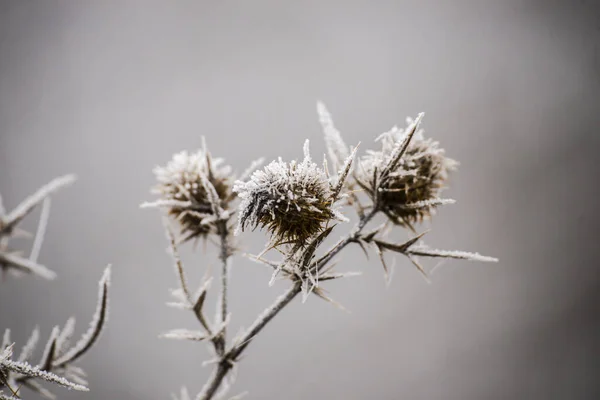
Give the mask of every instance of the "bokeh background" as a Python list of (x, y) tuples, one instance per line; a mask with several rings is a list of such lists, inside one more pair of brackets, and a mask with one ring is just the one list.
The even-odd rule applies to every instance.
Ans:
[[(223, 156), (240, 172), (257, 156), (299, 158), (304, 138), (311, 139), (314, 155), (325, 152), (315, 111), (315, 100), (325, 100), (347, 142), (370, 148), (376, 135), (425, 110), (424, 129), (462, 163), (447, 194), (459, 202), (439, 211), (426, 242), (439, 248), (473, 250), (501, 258), (499, 265), (451, 261), (436, 269), (429, 285), (406, 259), (397, 258), (393, 282), (386, 289), (380, 264), (353, 248), (342, 255), (341, 269), (365, 271), (362, 277), (329, 284), (330, 294), (353, 312), (348, 315), (314, 297), (304, 304), (297, 301), (276, 318), (247, 351), (231, 394), (249, 391), (248, 399), (600, 399), (600, 272), (596, 254), (599, 222), (597, 183), (600, 71), (600, 12), (596, 1), (244, 1), (0, 1), (0, 190), (9, 208), (51, 178), (71, 171), (79, 175), (78, 183), (54, 196), (47, 238), (40, 259), (59, 273), (56, 282), (29, 277), (0, 283), (0, 329), (10, 327), (20, 346), (37, 323), (46, 338), (52, 328), (74, 314), (83, 333), (95, 306), (98, 280), (106, 263), (114, 264), (110, 320), (105, 336), (81, 364), (90, 375), (90, 394), (54, 390), (64, 399), (162, 399), (185, 384), (195, 394), (211, 372), (201, 362), (211, 356), (204, 344), (159, 340), (158, 334), (172, 328), (197, 327), (192, 315), (164, 306), (176, 284), (158, 211), (138, 209), (139, 202), (151, 199), (152, 167), (166, 162), (175, 151), (198, 148), (203, 134), (214, 154)], [(250, 324), (256, 314), (284, 290), (284, 282), (268, 288), (269, 271), (244, 259), (236, 259), (232, 276), (233, 332)], [(210, 245), (207, 253), (185, 247), (183, 257), (194, 280), (218, 260)], [(244, 236), (246, 251), (260, 251), (265, 237), (260, 233)], [(24, 225), (34, 230), (35, 214)], [(351, 225), (340, 225), (340, 236)], [(27, 251), (29, 242), (17, 243)]]

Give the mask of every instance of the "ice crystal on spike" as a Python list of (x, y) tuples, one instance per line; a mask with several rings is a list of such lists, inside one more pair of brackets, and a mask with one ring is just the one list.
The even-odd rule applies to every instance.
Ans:
[[(407, 121), (409, 126), (406, 130), (395, 128), (381, 135), (378, 139), (382, 144), (382, 150), (378, 151), (369, 150), (361, 160), (361, 167), (357, 175), (357, 180), (373, 200), (377, 201), (378, 205), (395, 223), (410, 226), (414, 223), (419, 222), (433, 213), (435, 206), (451, 203), (451, 200), (439, 199), (440, 193), (446, 185), (449, 172), (456, 168), (457, 162), (445, 156), (445, 150), (440, 148), (438, 142), (424, 138), (423, 131), (418, 129), (418, 123), (408, 117)], [(393, 159), (403, 150), (398, 160)]]
[(233, 189), (241, 199), (238, 231), (243, 230), (249, 225), (255, 228), (259, 226), (267, 229), (274, 235), (275, 243), (301, 243), (323, 230), (326, 222), (335, 219), (344, 219), (333, 206), (335, 195), (325, 171), (312, 161), (308, 149), (308, 140), (304, 147), (305, 158), (302, 162), (292, 161), (288, 163), (280, 159), (273, 161), (261, 170), (255, 171), (248, 182), (237, 181)]

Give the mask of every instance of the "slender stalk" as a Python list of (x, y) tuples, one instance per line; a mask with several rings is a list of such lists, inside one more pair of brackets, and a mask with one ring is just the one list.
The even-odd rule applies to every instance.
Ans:
[(225, 377), (229, 371), (232, 367), (229, 363), (225, 362), (219, 362), (218, 366), (213, 372), (211, 376), (201, 391), (196, 398), (196, 400), (208, 400), (212, 399), (222, 382)]
[[(232, 348), (223, 355), (217, 367), (201, 391), (196, 398), (196, 400), (210, 400), (214, 395), (231, 369), (238, 358), (260, 331), (286, 306), (301, 292), (301, 282), (297, 281), (285, 292), (269, 307), (262, 312)], [(343, 249), (347, 245), (355, 241), (360, 233), (377, 212), (375, 208), (362, 217), (351, 232), (324, 255), (317, 263), (317, 268), (321, 268)]]
[[(225, 323), (227, 317), (228, 309), (228, 267), (230, 254), (229, 243), (229, 231), (226, 221), (222, 221), (219, 225), (220, 247), (220, 253), (219, 257), (222, 263), (221, 278), (221, 291), (220, 306), (221, 322)], [(223, 353), (226, 345), (226, 327), (224, 327), (220, 336), (219, 343), (221, 353)]]

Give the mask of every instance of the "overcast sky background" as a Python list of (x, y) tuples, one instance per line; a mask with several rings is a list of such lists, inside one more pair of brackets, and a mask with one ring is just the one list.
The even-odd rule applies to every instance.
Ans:
[[(448, 261), (426, 282), (405, 258), (397, 258), (393, 283), (386, 289), (380, 264), (353, 248), (342, 255), (341, 269), (365, 271), (362, 277), (329, 285), (330, 294), (353, 312), (346, 314), (316, 298), (294, 303), (274, 320), (248, 349), (232, 393), (249, 391), (248, 399), (451, 399), (591, 399), (600, 397), (600, 277), (597, 253), (599, 215), (597, 181), (600, 73), (600, 14), (594, 1), (254, 1), (250, 2), (152, 1), (0, 1), (0, 191), (8, 208), (54, 177), (74, 171), (79, 177), (78, 183), (54, 196), (48, 231), (40, 260), (59, 273), (55, 282), (29, 277), (0, 283), (0, 330), (10, 327), (19, 348), (37, 323), (46, 338), (53, 327), (75, 314), (79, 333), (84, 332), (95, 305), (98, 280), (106, 263), (114, 264), (110, 319), (106, 333), (81, 364), (90, 375), (90, 394), (54, 390), (63, 399), (164, 399), (184, 384), (195, 394), (207, 379), (211, 367), (200, 367), (210, 355), (204, 344), (158, 340), (157, 335), (169, 329), (198, 327), (191, 315), (165, 306), (175, 281), (158, 212), (138, 209), (140, 202), (151, 199), (152, 168), (169, 160), (174, 151), (198, 149), (203, 134), (214, 154), (223, 157), (240, 172), (257, 156), (301, 158), (304, 139), (310, 138), (315, 156), (325, 151), (315, 111), (315, 100), (324, 100), (348, 143), (361, 142), (362, 150), (378, 146), (372, 139), (409, 116), (425, 110), (424, 129), (462, 163), (446, 195), (459, 201), (439, 211), (426, 242), (438, 248), (472, 250), (501, 258), (499, 265)], [(236, 258), (231, 281), (232, 333), (246, 325), (285, 288), (285, 282), (268, 288), (269, 271), (246, 260)], [(217, 265), (216, 253), (186, 250), (183, 257), (196, 280), (209, 264)], [(265, 237), (259, 233), (247, 236), (246, 251), (260, 251)], [(24, 226), (34, 230), (36, 218), (28, 218)], [(341, 236), (351, 225), (336, 227)]]

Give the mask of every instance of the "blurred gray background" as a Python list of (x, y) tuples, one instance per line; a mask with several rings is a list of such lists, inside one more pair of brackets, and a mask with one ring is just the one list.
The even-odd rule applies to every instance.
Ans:
[[(223, 156), (240, 172), (257, 156), (300, 158), (304, 139), (309, 137), (315, 157), (325, 151), (315, 111), (315, 100), (324, 100), (348, 143), (362, 142), (362, 149), (379, 146), (372, 139), (409, 115), (425, 111), (424, 129), (462, 163), (447, 194), (459, 201), (438, 213), (426, 242), (439, 248), (473, 250), (501, 258), (499, 265), (451, 261), (436, 270), (429, 285), (406, 259), (398, 257), (392, 284), (386, 289), (380, 265), (354, 248), (342, 254), (342, 270), (364, 270), (363, 277), (329, 284), (330, 294), (353, 312), (348, 315), (314, 297), (305, 304), (295, 301), (249, 347), (231, 395), (248, 390), (250, 399), (600, 399), (600, 275), (594, 251), (598, 240), (597, 182), (600, 70), (600, 16), (596, 1), (251, 1), (1, 1), (0, 6), (0, 190), (9, 208), (51, 178), (69, 172), (78, 173), (78, 183), (54, 196), (48, 234), (40, 260), (60, 274), (53, 283), (29, 277), (0, 284), (0, 329), (10, 327), (20, 346), (37, 323), (46, 338), (53, 327), (74, 314), (83, 333), (94, 309), (99, 276), (106, 263), (114, 264), (110, 324), (98, 345), (81, 364), (90, 374), (90, 394), (54, 390), (64, 399), (163, 399), (185, 384), (195, 395), (212, 370), (200, 364), (211, 355), (204, 344), (159, 340), (156, 335), (172, 328), (197, 328), (192, 315), (164, 306), (176, 284), (158, 211), (138, 209), (139, 202), (151, 199), (152, 166), (166, 163), (175, 151), (198, 148), (203, 134), (214, 154)], [(246, 325), (285, 288), (284, 282), (268, 288), (269, 271), (244, 259), (236, 259), (232, 277), (233, 332)], [(182, 253), (194, 280), (210, 265), (217, 266), (216, 253), (187, 248)], [(247, 251), (260, 251), (264, 237), (259, 232), (245, 237)], [(37, 213), (24, 226), (34, 230)], [(27, 251), (31, 243), (23, 240), (17, 244)], [(340, 225), (340, 236), (351, 225)]]

